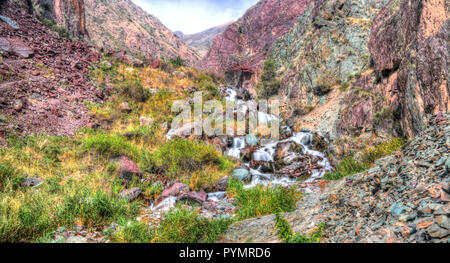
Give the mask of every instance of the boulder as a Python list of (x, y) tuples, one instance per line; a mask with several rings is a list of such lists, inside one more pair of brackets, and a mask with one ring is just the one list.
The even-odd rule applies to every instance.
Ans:
[(36, 187), (40, 185), (45, 181), (39, 177), (28, 177), (26, 178), (25, 178), (22, 184), (23, 187), (27, 188), (31, 188)]
[(140, 169), (136, 163), (135, 163), (127, 157), (126, 156), (122, 156), (119, 160), (119, 167), (120, 165), (119, 172), (119, 177), (127, 182), (130, 182), (134, 176), (142, 177), (142, 173)]
[(196, 203), (200, 205), (201, 205), (205, 202), (207, 197), (207, 193), (203, 191), (199, 191), (201, 192), (186, 192), (180, 195), (178, 200), (181, 201), (186, 201)]
[(30, 58), (32, 57), (34, 53), (32, 49), (22, 41), (20, 39), (16, 38), (6, 38), (0, 37), (0, 49), (6, 52), (10, 52), (17, 56), (21, 58)]
[(131, 106), (126, 102), (124, 102), (120, 104), (120, 108), (121, 112), (126, 113), (130, 113), (132, 110)]
[(252, 147), (256, 147), (258, 145), (259, 141), (257, 137), (256, 136), (252, 134), (249, 134), (245, 136), (245, 140), (247, 144), (248, 145)]
[(251, 177), (251, 175), (250, 173), (247, 169), (241, 168), (237, 169), (235, 169), (232, 174), (233, 178), (237, 179), (241, 181), (249, 181)]
[(153, 119), (148, 117), (141, 116), (139, 119), (141, 127), (142, 126), (149, 126), (153, 123)]
[(216, 185), (215, 188), (216, 191), (225, 191), (227, 190), (229, 177), (227, 176), (222, 178), (221, 178)]
[(275, 153), (275, 161), (279, 161), (290, 162), (288, 161), (303, 153), (303, 146), (293, 141), (286, 141), (288, 142), (278, 143), (277, 145)]
[(164, 190), (158, 199), (161, 200), (167, 197), (172, 196), (177, 197), (184, 194), (184, 193), (189, 192), (189, 186), (185, 184), (179, 182), (175, 182), (172, 186)]
[(119, 198), (124, 198), (129, 200), (130, 202), (133, 201), (138, 198), (142, 191), (139, 187), (133, 187), (135, 188), (127, 189), (126, 189), (122, 191), (118, 194)]

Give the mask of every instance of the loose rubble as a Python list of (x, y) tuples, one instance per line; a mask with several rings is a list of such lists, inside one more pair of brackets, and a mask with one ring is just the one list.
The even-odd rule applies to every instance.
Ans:
[[(323, 192), (317, 192), (303, 198), (298, 204), (296, 211), (283, 214), (296, 232), (306, 233), (322, 222), (326, 224), (324, 242), (342, 243), (349, 242), (379, 243), (404, 242), (450, 242), (450, 227), (449, 223), (450, 209), (449, 189), (450, 185), (450, 135), (449, 114), (440, 114), (438, 118), (433, 118), (428, 128), (415, 138), (391, 155), (376, 161), (375, 166), (368, 171), (333, 182), (322, 181)], [(234, 224), (220, 239), (225, 242), (244, 242), (250, 238), (255, 242), (278, 242), (278, 236), (269, 230), (274, 227), (274, 215), (251, 219)]]

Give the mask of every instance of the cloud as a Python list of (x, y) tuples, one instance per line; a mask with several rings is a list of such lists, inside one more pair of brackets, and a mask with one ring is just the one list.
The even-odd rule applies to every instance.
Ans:
[(200, 32), (215, 26), (236, 20), (243, 15), (248, 8), (258, 2), (258, 0), (131, 0), (135, 3), (140, 6), (146, 11), (156, 17), (172, 31), (177, 31), (179, 30), (186, 34), (190, 34)]

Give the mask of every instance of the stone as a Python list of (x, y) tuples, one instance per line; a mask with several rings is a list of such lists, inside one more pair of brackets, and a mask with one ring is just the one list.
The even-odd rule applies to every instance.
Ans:
[(232, 174), (232, 176), (236, 179), (237, 179), (241, 181), (249, 181), (251, 177), (251, 175), (249, 171), (247, 169), (239, 168), (240, 169), (235, 169)]
[(441, 197), (440, 197), (443, 202), (450, 202), (450, 194), (447, 192), (443, 190), (441, 192)]
[(189, 186), (185, 184), (179, 182), (175, 182), (172, 186), (164, 190), (158, 199), (160, 200), (165, 198), (171, 196), (177, 197), (187, 192), (189, 192)]
[(22, 184), (23, 187), (28, 188), (32, 188), (36, 187), (40, 185), (45, 181), (39, 177), (28, 177), (26, 178), (25, 178)]
[(70, 238), (69, 236), (65, 242), (66, 243), (88, 243), (88, 239), (84, 237), (80, 236), (70, 236)]
[(139, 187), (133, 187), (135, 188), (127, 189), (126, 189), (122, 191), (118, 194), (119, 198), (124, 198), (129, 200), (130, 202), (133, 201), (138, 198), (142, 191)]
[(149, 126), (153, 124), (153, 119), (148, 117), (141, 116), (139, 119), (141, 127), (142, 126)]
[(105, 60), (106, 61), (102, 61), (100, 64), (100, 67), (104, 69), (108, 70), (112, 68), (112, 65), (109, 61)]
[(440, 207), (435, 211), (434, 212), (435, 215), (450, 215), (450, 203), (448, 203), (444, 206)]
[(18, 111), (18, 112), (22, 110), (23, 108), (23, 103), (21, 99), (18, 99), (14, 100), (13, 106), (14, 110)]
[(24, 59), (30, 58), (32, 57), (34, 53), (32, 49), (25, 44), (24, 42), (17, 38), (11, 38), (13, 39), (8, 39), (8, 40), (10, 44), (10, 51), (21, 58), (26, 58)]
[(17, 22), (8, 17), (1, 15), (0, 16), (0, 20), (4, 21), (6, 23), (11, 27), (16, 30), (20, 28), (20, 27)]
[(442, 227), (446, 229), (450, 229), (450, 221), (448, 217), (449, 216), (444, 215), (440, 215), (435, 217), (435, 222), (441, 227)]
[(126, 113), (130, 113), (132, 110), (131, 106), (126, 102), (124, 102), (120, 104), (120, 108), (121, 112)]
[(247, 144), (248, 145), (252, 147), (256, 147), (257, 146), (259, 141), (257, 137), (256, 136), (252, 134), (249, 134), (245, 136), (245, 140)]
[(227, 176), (222, 178), (221, 178), (216, 185), (215, 188), (216, 191), (225, 191), (227, 190), (229, 177)]
[(179, 201), (186, 201), (196, 203), (200, 205), (201, 205), (205, 202), (207, 197), (207, 193), (203, 191), (199, 191), (201, 192), (188, 192), (184, 193), (179, 196)]
[(450, 231), (449, 229), (445, 229), (440, 227), (436, 224), (434, 224), (428, 229), (427, 230), (428, 234), (432, 237), (437, 238), (442, 238), (446, 237), (450, 235)]
[(134, 176), (136, 176), (140, 178), (142, 177), (142, 173), (140, 168), (139, 168), (137, 164), (127, 157), (123, 156), (119, 158), (119, 178), (124, 180), (128, 183), (132, 180)]

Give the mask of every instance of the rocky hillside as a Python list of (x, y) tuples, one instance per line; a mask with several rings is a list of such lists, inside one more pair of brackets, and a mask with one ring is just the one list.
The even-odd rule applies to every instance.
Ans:
[(449, 62), (448, 41), (449, 6), (448, 1), (391, 1), (383, 0), (349, 1), (334, 0), (336, 1), (314, 1), (290, 32), (275, 42), (271, 56), (278, 68), (279, 76), (282, 82), (280, 93), (286, 102), (286, 116), (291, 116), (298, 125), (320, 130), (334, 137), (338, 135), (359, 135), (366, 132), (386, 134), (413, 136), (422, 130), (427, 119), (426, 115), (449, 110), (448, 66)]
[(31, 9), (41, 19), (66, 29), (72, 38), (85, 40), (97, 47), (102, 48), (107, 51), (112, 50), (122, 50), (127, 52), (132, 55), (154, 59), (170, 59), (179, 56), (189, 64), (191, 65), (199, 59), (199, 55), (190, 48), (178, 38), (155, 17), (147, 13), (137, 6), (130, 0), (115, 0), (111, 1), (91, 0), (72, 0), (68, 1), (56, 0), (33, 0)]
[(94, 45), (108, 49), (117, 49), (129, 51), (132, 54), (157, 59), (163, 58), (168, 59), (179, 56), (189, 64), (192, 64), (198, 60), (199, 56), (168, 29), (155, 17), (147, 13), (137, 6), (130, 0), (115, 0), (109, 1), (89, 0), (85, 0), (86, 10), (86, 18), (89, 34), (91, 41)]
[[(310, 194), (297, 204), (297, 210), (293, 212), (282, 214), (296, 232), (307, 233), (311, 231), (321, 223), (325, 224), (324, 242), (360, 242), (364, 243), (421, 242), (449, 242), (450, 230), (450, 154), (448, 150), (450, 146), (450, 134), (449, 115), (440, 114), (431, 120), (428, 128), (424, 130), (413, 140), (409, 142), (393, 154), (377, 161), (374, 167), (366, 172), (349, 177), (336, 182), (325, 182), (323, 191)], [(224, 242), (278, 242), (279, 238), (275, 229), (275, 215), (246, 220), (232, 225), (220, 239)]]
[(0, 22), (0, 140), (7, 135), (8, 131), (18, 131), (26, 134), (31, 132), (64, 135), (71, 134), (76, 130), (89, 124), (90, 119), (86, 112), (85, 104), (89, 102), (100, 102), (104, 97), (104, 92), (96, 88), (90, 81), (89, 70), (91, 63), (99, 62), (100, 55), (84, 43), (70, 41), (44, 25), (34, 16), (29, 14), (26, 5), (7, 2), (1, 14), (10, 23)]
[(215, 38), (213, 42), (212, 47), (205, 57), (197, 64), (198, 68), (213, 70), (220, 72), (224, 72), (231, 69), (234, 64), (243, 65), (254, 68), (259, 67), (262, 63), (270, 54), (272, 44), (274, 40), (283, 35), (296, 23), (297, 19), (308, 5), (311, 0), (262, 0), (248, 10), (243, 17), (228, 27), (225, 32)]
[(213, 40), (217, 35), (222, 34), (231, 23), (227, 23), (222, 25), (214, 27), (199, 33), (191, 34), (186, 35), (179, 31), (174, 33), (183, 40), (187, 45), (196, 50), (199, 55), (203, 57), (207, 54), (212, 45)]

